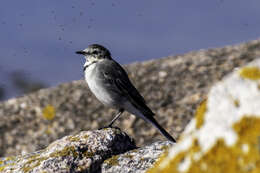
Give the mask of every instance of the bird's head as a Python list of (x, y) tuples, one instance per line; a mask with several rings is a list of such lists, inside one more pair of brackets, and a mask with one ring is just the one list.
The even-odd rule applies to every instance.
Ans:
[(112, 59), (109, 50), (104, 47), (104, 46), (96, 44), (93, 44), (91, 45), (85, 49), (80, 51), (75, 52), (78, 54), (84, 55), (86, 59), (89, 63), (97, 62), (105, 59)]

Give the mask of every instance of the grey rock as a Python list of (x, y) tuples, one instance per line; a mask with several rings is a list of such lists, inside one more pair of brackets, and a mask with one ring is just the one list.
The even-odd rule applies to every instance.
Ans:
[(142, 173), (153, 166), (154, 163), (158, 160), (159, 156), (163, 154), (165, 152), (173, 145), (175, 145), (168, 141), (164, 141), (164, 142), (159, 141), (143, 147), (123, 153), (123, 154), (116, 155), (104, 161), (101, 167), (102, 167), (102, 173)]
[(106, 159), (114, 155), (136, 148), (134, 141), (128, 136), (123, 132), (118, 129), (112, 128), (107, 128), (102, 130), (88, 131), (83, 131), (76, 135), (67, 136), (50, 144), (48, 147), (42, 150), (29, 154), (13, 157), (2, 158), (0, 161), (0, 172), (10, 173), (8, 172), (17, 173), (23, 173), (28, 172), (32, 173), (47, 172), (66, 173), (73, 172), (99, 172), (101, 168), (101, 163)]
[[(175, 137), (177, 138), (187, 124), (194, 115), (194, 111), (197, 106), (206, 96), (211, 86), (236, 67), (242, 66), (260, 56), (260, 41), (256, 40), (250, 42), (238, 45), (220, 48), (196, 51), (188, 53), (183, 55), (171, 56), (165, 58), (127, 65), (126, 69), (129, 73), (131, 79), (146, 100), (148, 105), (155, 113), (155, 117), (162, 126)], [(86, 84), (83, 80), (79, 80), (57, 86), (52, 88), (44, 89), (34, 93), (0, 103), (0, 156), (6, 156), (22, 154), (39, 150), (45, 148), (50, 143), (64, 136), (78, 133), (82, 130), (96, 129), (108, 124), (115, 113), (112, 109), (105, 108), (90, 92)], [(126, 113), (114, 124), (124, 130), (135, 139), (138, 145), (142, 145), (146, 143), (150, 143), (159, 139), (164, 139), (162, 135), (154, 128), (142, 120)]]

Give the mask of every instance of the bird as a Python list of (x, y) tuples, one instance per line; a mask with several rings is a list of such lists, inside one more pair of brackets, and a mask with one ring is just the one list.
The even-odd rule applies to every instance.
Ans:
[(166, 137), (171, 142), (175, 143), (177, 141), (162, 127), (161, 127), (154, 117), (155, 115), (152, 111), (146, 104), (144, 99), (129, 79), (128, 75), (122, 66), (112, 58), (111, 54), (109, 50), (103, 46), (98, 44), (91, 44), (85, 50), (76, 51), (76, 54), (84, 55), (86, 61), (85, 61), (83, 70), (85, 75), (85, 80), (89, 87), (91, 91), (101, 103), (118, 111), (114, 118), (112, 120), (107, 127), (112, 127), (113, 123), (117, 120), (124, 111), (126, 111), (138, 117), (151, 124), (158, 129), (160, 133)]

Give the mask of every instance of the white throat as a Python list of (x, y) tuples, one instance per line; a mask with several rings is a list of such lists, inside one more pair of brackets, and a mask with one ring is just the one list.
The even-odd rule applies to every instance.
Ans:
[(87, 67), (93, 63), (91, 62), (86, 60), (85, 64), (84, 65), (85, 68), (87, 65)]

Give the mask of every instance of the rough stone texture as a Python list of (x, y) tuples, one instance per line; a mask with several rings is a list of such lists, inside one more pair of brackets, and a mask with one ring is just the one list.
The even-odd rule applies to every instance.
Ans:
[[(260, 55), (260, 41), (258, 40), (243, 44), (214, 49), (202, 50), (188, 53), (184, 55), (174, 56), (133, 64), (126, 66), (128, 72), (130, 77), (146, 100), (148, 104), (156, 114), (156, 118), (162, 126), (166, 128), (176, 139), (180, 133), (193, 116), (194, 110), (205, 96), (211, 86), (234, 68), (245, 64)], [(95, 129), (107, 125), (115, 112), (111, 109), (106, 108), (93, 97), (84, 81), (80, 80), (60, 85), (54, 88), (44, 89), (37, 92), (19, 98), (13, 99), (0, 103), (0, 156), (16, 155), (35, 151), (44, 148), (51, 142), (66, 135), (75, 134), (82, 130)], [(164, 139), (157, 130), (143, 121), (125, 113), (115, 124), (125, 131), (135, 139), (138, 145)]]
[(152, 144), (133, 150), (127, 152), (119, 155), (116, 155), (104, 161), (104, 162), (101, 167), (102, 173), (142, 173), (153, 166), (157, 159), (158, 161), (159, 156), (165, 152), (167, 152), (168, 148), (173, 145), (171, 142), (167, 141), (162, 142), (160, 141), (161, 142), (156, 142)]
[(0, 160), (0, 172), (24, 173), (28, 172), (32, 173), (47, 172), (63, 173), (78, 172), (100, 172), (101, 168), (101, 163), (106, 159), (116, 154), (122, 153), (128, 150), (136, 148), (134, 141), (125, 134), (118, 129), (107, 128), (107, 129), (91, 131), (85, 131), (81, 132), (77, 135), (71, 136), (67, 136), (50, 144), (47, 148), (40, 151), (29, 154), (13, 157), (4, 158)]
[(236, 69), (232, 74), (228, 75), (225, 79), (214, 86), (209, 93), (208, 98), (198, 107), (195, 118), (187, 126), (179, 142), (169, 150), (169, 154), (162, 157), (153, 169), (147, 171), (158, 173), (165, 172), (200, 173), (211, 173), (222, 172), (237, 173), (260, 172), (260, 58), (240, 69)]

